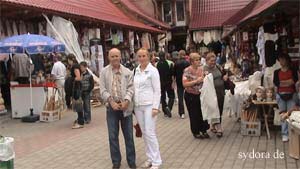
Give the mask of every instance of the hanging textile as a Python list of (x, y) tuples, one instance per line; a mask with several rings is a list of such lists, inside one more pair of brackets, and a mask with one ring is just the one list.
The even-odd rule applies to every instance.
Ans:
[(143, 32), (141, 41), (142, 43), (142, 47), (148, 49), (150, 49), (150, 44), (149, 37), (148, 33), (144, 33)]
[(217, 42), (221, 40), (221, 32), (218, 30), (211, 30), (210, 32), (212, 41)]
[(256, 45), (258, 54), (259, 56), (259, 64), (262, 65), (263, 69), (266, 65), (265, 60), (265, 46), (264, 31), (263, 27), (261, 26), (259, 29), (257, 41)]
[(43, 27), (42, 23), (38, 23), (38, 33), (39, 35), (43, 35)]
[(211, 36), (210, 31), (206, 31), (205, 33), (204, 31), (204, 37), (203, 41), (205, 45), (208, 45), (212, 40)]
[(4, 38), (5, 38), (5, 34), (2, 20), (0, 18), (0, 40)]
[(128, 36), (129, 41), (130, 51), (131, 54), (134, 53), (134, 32), (133, 31), (129, 31)]
[(13, 31), (13, 35), (19, 35), (17, 25), (15, 21), (13, 21), (12, 25)]
[(34, 28), (32, 23), (27, 23), (27, 29), (28, 33), (34, 34), (35, 32), (34, 33)]
[(26, 26), (24, 22), (24, 21), (21, 20), (19, 23), (19, 27), (20, 35), (25, 34), (27, 33)]
[(6, 27), (6, 29), (7, 35), (6, 33), (7, 37), (11, 37), (13, 34), (12, 28), (9, 21), (7, 19), (5, 23)]
[(203, 41), (204, 37), (204, 32), (202, 31), (194, 31), (193, 34), (193, 41), (197, 44), (201, 43)]
[(204, 77), (203, 85), (201, 89), (201, 96), (200, 94), (201, 105), (203, 120), (208, 120), (208, 122), (211, 122), (212, 118), (216, 123), (218, 122), (214, 119), (219, 119), (220, 117), (219, 109), (218, 106), (218, 102), (216, 94), (216, 91), (214, 85), (214, 81), (213, 76), (211, 73)]
[(95, 29), (88, 29), (88, 39), (90, 40), (96, 38), (96, 34)]
[(104, 66), (104, 62), (103, 49), (102, 45), (95, 45), (91, 47), (91, 64), (93, 68), (97, 74), (101, 74), (100, 73)]
[(96, 28), (96, 37), (97, 39), (101, 39), (100, 28)]
[[(66, 53), (72, 53), (76, 56), (76, 60), (79, 62), (84, 61), (80, 46), (78, 42), (78, 34), (72, 22), (60, 17), (54, 16), (52, 18), (52, 23), (47, 16), (43, 14), (44, 18), (46, 19), (47, 23), (49, 23), (55, 35), (55, 39), (65, 44), (66, 49)], [(95, 81), (99, 84), (99, 78), (97, 77), (91, 72)]]
[(118, 30), (117, 33), (118, 39), (119, 37), (119, 42), (123, 42), (124, 40), (123, 35), (123, 31), (122, 30)]

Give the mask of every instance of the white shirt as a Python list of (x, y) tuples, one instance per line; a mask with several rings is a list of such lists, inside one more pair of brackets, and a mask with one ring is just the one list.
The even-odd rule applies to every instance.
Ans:
[(54, 76), (55, 80), (64, 80), (66, 76), (66, 68), (64, 64), (60, 61), (56, 61), (58, 62), (55, 62), (52, 69), (51, 74), (52, 75)]
[(135, 106), (141, 106), (152, 105), (154, 109), (159, 109), (161, 93), (160, 78), (158, 70), (153, 65), (149, 63), (144, 71), (141, 71), (140, 66), (137, 67), (135, 72), (134, 81), (134, 88), (135, 93), (134, 98), (135, 102)]

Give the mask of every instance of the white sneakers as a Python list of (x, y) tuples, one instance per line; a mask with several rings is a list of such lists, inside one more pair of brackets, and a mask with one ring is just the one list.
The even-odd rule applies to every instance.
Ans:
[(289, 140), (288, 136), (284, 135), (282, 137), (282, 141), (284, 142), (288, 142)]

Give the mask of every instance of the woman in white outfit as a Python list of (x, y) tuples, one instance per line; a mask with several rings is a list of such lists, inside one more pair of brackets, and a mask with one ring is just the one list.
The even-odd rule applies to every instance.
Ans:
[(134, 80), (135, 96), (134, 94), (135, 103), (135, 107), (134, 109), (137, 120), (140, 126), (142, 131), (145, 144), (145, 148), (148, 159), (145, 163), (143, 167), (153, 169), (158, 169), (162, 162), (160, 154), (158, 140), (156, 134), (156, 127), (155, 129), (156, 124), (157, 114), (159, 113), (159, 109), (161, 93), (160, 83), (160, 79), (158, 71), (150, 62), (150, 58), (149, 54), (147, 50), (142, 48), (138, 50), (137, 54), (139, 65), (135, 70)]

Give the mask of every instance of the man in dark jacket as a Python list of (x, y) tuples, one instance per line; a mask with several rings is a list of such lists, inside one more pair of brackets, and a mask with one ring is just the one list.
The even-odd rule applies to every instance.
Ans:
[[(171, 118), (172, 114), (173, 113), (171, 113), (175, 98), (175, 93), (172, 84), (173, 84), (174, 72), (174, 63), (171, 61), (166, 60), (166, 55), (164, 52), (160, 52), (159, 55), (160, 60), (157, 64), (157, 68), (159, 72), (160, 76), (161, 86), (161, 97), (162, 109), (165, 115)], [(166, 98), (166, 92), (168, 96), (168, 103), (167, 105)]]
[(84, 108), (84, 115), (85, 123), (88, 124), (90, 123), (91, 119), (91, 108), (90, 101), (91, 93), (94, 87), (94, 83), (93, 76), (88, 72), (87, 67), (87, 63), (84, 61), (80, 63), (80, 68), (82, 72), (82, 78), (81, 82), (82, 86), (82, 97)]
[(183, 98), (184, 94), (184, 88), (182, 83), (182, 79), (183, 73), (185, 68), (189, 66), (189, 62), (185, 60), (186, 52), (184, 50), (180, 50), (179, 53), (179, 60), (176, 61), (174, 69), (175, 73), (176, 82), (177, 86), (178, 104), (178, 110), (179, 115), (183, 120), (185, 115), (184, 108), (184, 102)]

